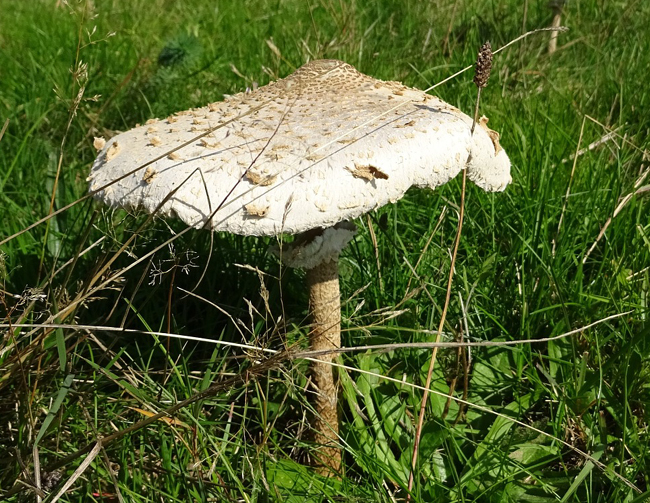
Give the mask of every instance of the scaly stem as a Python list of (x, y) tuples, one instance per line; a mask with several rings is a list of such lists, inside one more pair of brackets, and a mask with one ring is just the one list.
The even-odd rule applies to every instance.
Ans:
[[(338, 442), (337, 385), (334, 375), (334, 370), (330, 363), (335, 358), (335, 354), (326, 354), (319, 357), (319, 362), (312, 362), (311, 371), (312, 381), (316, 389), (314, 403), (316, 415), (313, 421), (314, 442), (320, 446), (314, 460), (314, 464), (322, 475), (335, 475), (340, 471), (341, 461), (341, 453)], [(332, 350), (340, 347), (340, 298), (338, 264), (338, 257), (326, 261), (307, 271), (310, 311), (312, 319), (312, 328), (310, 334), (310, 345), (312, 350)]]

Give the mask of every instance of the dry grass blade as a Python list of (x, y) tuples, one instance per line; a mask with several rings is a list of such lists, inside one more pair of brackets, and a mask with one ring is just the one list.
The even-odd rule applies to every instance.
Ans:
[[(554, 32), (552, 31), (563, 32), (568, 31), (568, 27), (555, 27), (541, 28), (529, 31), (519, 36), (493, 52), (493, 56), (497, 54), (514, 44), (526, 38), (531, 35), (543, 32)], [(441, 85), (474, 68), (474, 65), (472, 64), (451, 75), (426, 89), (425, 92), (428, 92)]]
[(74, 471), (73, 475), (69, 478), (53, 498), (50, 503), (56, 503), (74, 483), (86, 470), (90, 465), (97, 455), (101, 452), (103, 441), (99, 439), (94, 445), (78, 468)]
[(34, 469), (35, 494), (37, 503), (42, 503), (42, 490), (41, 479), (40, 458), (38, 449), (38, 445), (35, 443), (32, 450)]
[(374, 251), (377, 268), (377, 272), (380, 291), (383, 291), (383, 284), (381, 270), (381, 264), (380, 260), (378, 243), (370, 215), (367, 215), (366, 217), (368, 228), (372, 242)]
[[(125, 503), (124, 497), (122, 495), (116, 475), (111, 462), (103, 445), (100, 450), (101, 450), (102, 458), (104, 462), (106, 471), (108, 472), (113, 484), (114, 489), (119, 503)], [(94, 425), (94, 423), (89, 413), (85, 407), (83, 407), (83, 413), (85, 417), (88, 425), (90, 425), (95, 437), (99, 438), (99, 435)]]
[[(573, 160), (577, 157), (581, 156), (612, 140), (618, 134), (617, 131), (621, 127), (619, 126), (618, 128), (605, 134), (599, 139), (594, 141), (584, 148), (580, 149), (576, 152), (567, 158), (562, 159), (561, 163), (566, 163)], [(584, 116), (587, 118), (589, 116)]]
[[(540, 338), (505, 341), (425, 342), (380, 344), (338, 348), (319, 351), (296, 351), (291, 353), (291, 359), (311, 358), (329, 354), (338, 354), (355, 352), (376, 351), (384, 352), (405, 349), (457, 348), (462, 347), (504, 347), (555, 341), (577, 334), (582, 333), (600, 324), (632, 314), (634, 311), (625, 311), (604, 318), (564, 333), (555, 336)], [(271, 354), (276, 354), (280, 351), (253, 345), (218, 340), (213, 337), (199, 337), (173, 333), (94, 325), (80, 325), (49, 323), (47, 324), (0, 324), (0, 328), (66, 329), (80, 331), (134, 334), (151, 335), (212, 344)], [(423, 334), (438, 335), (437, 331), (417, 330)], [(103, 350), (107, 349), (95, 338), (96, 342)]]
[(559, 220), (555, 238), (553, 241), (551, 255), (555, 256), (557, 241), (559, 237), (565, 213), (568, 203), (572, 183), (577, 165), (577, 161), (583, 136), (586, 117), (583, 117), (578, 143), (576, 147), (576, 153), (573, 157), (573, 164), (564, 200)]
[(6, 119), (2, 128), (0, 131), (0, 141), (1, 141), (8, 127), (9, 121), (9, 119)]
[(411, 284), (414, 277), (421, 262), (425, 256), (428, 249), (433, 239), (437, 232), (440, 228), (446, 216), (448, 210), (448, 206), (444, 206), (439, 216), (436, 224), (427, 241), (422, 249), (410, 275), (406, 288), (405, 287), (406, 296), (408, 296), (411, 289)]
[[(458, 226), (451, 260), (444, 307), (442, 313), (436, 338), (436, 342), (440, 343), (440, 338), (445, 322), (451, 298), (451, 292), (456, 260), (461, 237), (464, 217), (467, 173), (467, 169), (463, 169), (461, 196)], [(420, 408), (414, 442), (411, 466), (408, 485), (407, 501), (410, 501), (418, 458), (419, 446), (423, 425), (428, 395), (437, 354), (438, 347), (434, 347), (432, 353), (426, 380), (425, 389)], [(481, 90), (487, 86), (492, 67), (493, 55), (490, 43), (486, 42), (480, 49), (476, 60), (474, 82), (477, 88), (477, 94), (475, 110), (470, 134), (473, 134), (478, 118)]]
[(643, 155), (644, 160), (646, 160), (650, 154), (648, 151), (643, 149), (636, 145), (625, 136), (617, 132), (617, 130), (613, 130), (604, 124), (593, 117), (589, 115), (585, 115), (586, 119), (587, 118), (602, 128), (614, 137), (615, 137), (636, 151)]
[(634, 184), (635, 190), (621, 198), (619, 203), (613, 212), (611, 217), (608, 218), (602, 227), (595, 241), (590, 247), (583, 258), (582, 262), (584, 265), (604, 235), (607, 229), (613, 220), (625, 207), (630, 202), (634, 196), (640, 195), (650, 191), (650, 185), (640, 186), (650, 172), (650, 168), (646, 168), (646, 169)]

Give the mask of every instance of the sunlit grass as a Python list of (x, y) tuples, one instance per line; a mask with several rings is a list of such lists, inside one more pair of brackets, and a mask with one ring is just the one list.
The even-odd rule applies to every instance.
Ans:
[[(47, 468), (98, 437), (110, 435), (218, 383), (249, 372), (251, 377), (107, 445), (60, 501), (146, 501), (393, 501), (404, 498), (421, 391), (408, 384), (424, 384), (430, 350), (346, 353), (340, 362), (372, 374), (341, 370), (341, 417), (345, 470), (341, 479), (320, 479), (301, 463), (309, 454), (307, 362), (289, 360), (258, 375), (254, 369), (267, 358), (261, 351), (153, 336), (145, 332), (170, 332), (273, 349), (307, 345), (307, 301), (301, 272), (283, 269), (267, 251), (270, 240), (192, 231), (132, 266), (183, 227), (177, 222), (145, 221), (147, 216), (108, 211), (86, 200), (1, 246), (0, 309), (3, 324), (44, 322), (138, 329), (141, 335), (96, 329), (3, 329), (0, 350), (0, 489), (5, 494), (21, 479), (9, 501), (33, 500), (33, 447), (37, 441), (43, 490), (55, 492), (72, 476), (83, 456), (52, 472)], [(513, 184), (502, 194), (486, 194), (470, 185), (445, 340), (508, 341), (556, 336), (624, 311), (631, 313), (560, 340), (518, 346), (441, 350), (432, 388), (509, 416), (583, 450), (644, 492), (648, 490), (650, 223), (647, 168), (649, 89), (644, 78), (650, 63), (649, 7), (590, 0), (567, 5), (557, 53), (548, 56), (546, 33), (529, 38), (499, 55), (480, 106), (513, 161)], [(283, 76), (312, 58), (339, 58), (374, 76), (426, 88), (473, 62), (479, 45), (489, 38), (495, 49), (527, 30), (549, 25), (552, 14), (543, 2), (452, 1), (288, 2), (115, 1), (27, 2), (3, 0), (0, 7), (0, 109), (10, 123), (0, 142), (0, 241), (49, 214), (55, 182), (54, 211), (85, 195), (95, 136), (107, 137), (150, 119), (206, 103)], [(341, 260), (344, 346), (432, 341), (440, 319), (457, 219), (461, 183), (453, 182), (434, 192), (413, 189), (403, 200), (357, 221), (360, 232)], [(488, 413), (433, 394), (429, 402), (414, 494), (414, 501), (643, 501), (636, 491), (555, 440)], [(470, 113), (475, 94), (469, 72), (434, 90), (444, 99)], [(133, 240), (100, 279), (96, 274), (137, 231)], [(87, 290), (112, 276), (116, 278), (90, 296)], [(633, 195), (615, 217), (613, 213), (627, 195)], [(590, 148), (612, 130), (615, 136)]]

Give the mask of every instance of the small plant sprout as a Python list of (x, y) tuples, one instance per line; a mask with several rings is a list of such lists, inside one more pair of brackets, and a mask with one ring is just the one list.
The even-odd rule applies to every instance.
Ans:
[[(99, 153), (88, 179), (93, 197), (113, 207), (142, 208), (161, 217), (177, 217), (190, 226), (253, 236), (277, 236), (280, 244), (274, 249), (285, 265), (306, 269), (311, 317), (310, 346), (323, 352), (312, 365), (312, 383), (315, 389), (314, 441), (317, 446), (313, 460), (320, 473), (328, 475), (340, 472), (341, 454), (338, 442), (337, 381), (331, 363), (340, 344), (340, 305), (338, 256), (355, 234), (353, 219), (400, 199), (411, 186), (437, 188), (463, 171), (469, 179), (487, 191), (503, 191), (510, 181), (510, 161), (498, 142), (498, 134), (488, 128), (484, 120), (472, 135), (472, 118), (438, 98), (396, 82), (381, 81), (365, 75), (346, 63), (335, 60), (319, 60), (306, 64), (290, 76), (246, 93), (240, 93), (206, 107), (180, 112), (166, 119), (157, 119), (108, 140)], [(282, 235), (297, 235), (291, 245), (282, 244)]]

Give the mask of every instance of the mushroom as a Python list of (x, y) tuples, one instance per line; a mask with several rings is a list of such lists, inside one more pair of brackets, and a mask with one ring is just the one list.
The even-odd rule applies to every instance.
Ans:
[[(485, 117), (471, 135), (472, 119), (456, 108), (435, 97), (396, 82), (378, 80), (363, 74), (350, 65), (336, 60), (311, 61), (287, 77), (247, 93), (236, 94), (209, 106), (178, 113), (166, 119), (156, 119), (108, 140), (96, 159), (89, 177), (90, 190), (96, 198), (113, 207), (143, 208), (160, 216), (175, 216), (190, 226), (245, 235), (263, 236), (298, 235), (292, 244), (276, 250), (285, 265), (306, 269), (311, 317), (310, 344), (314, 350), (331, 350), (340, 347), (340, 303), (338, 261), (340, 253), (356, 232), (351, 220), (388, 203), (397, 202), (411, 186), (434, 188), (449, 181), (465, 168), (469, 179), (487, 191), (502, 191), (511, 180), (509, 159), (498, 143), (499, 134), (489, 129)], [(321, 447), (314, 459), (321, 473), (338, 472), (342, 457), (338, 447), (337, 386), (329, 353), (311, 364), (312, 381), (316, 390), (313, 440)]]

